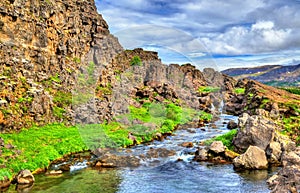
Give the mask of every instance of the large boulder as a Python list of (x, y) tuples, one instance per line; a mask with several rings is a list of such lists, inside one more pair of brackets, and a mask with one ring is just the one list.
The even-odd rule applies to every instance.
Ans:
[(239, 130), (236, 137), (233, 139), (233, 143), (236, 148), (238, 152), (244, 152), (250, 146), (256, 146), (264, 150), (266, 150), (266, 149), (270, 143), (274, 138), (275, 132), (278, 128), (274, 121), (271, 120), (261, 115), (257, 115), (249, 116), (249, 115), (245, 113), (239, 118), (239, 122), (238, 124), (240, 129)]
[(16, 176), (14, 181), (18, 184), (30, 184), (34, 183), (35, 179), (32, 173), (28, 170), (21, 170)]
[(237, 157), (233, 160), (234, 167), (238, 169), (265, 169), (268, 167), (268, 163), (267, 158), (265, 154), (265, 151), (258, 147), (254, 146), (250, 146), (245, 153)]

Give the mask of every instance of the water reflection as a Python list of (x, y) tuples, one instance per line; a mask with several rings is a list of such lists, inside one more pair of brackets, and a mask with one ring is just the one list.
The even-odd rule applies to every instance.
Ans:
[[(114, 193), (118, 190), (118, 186), (121, 180), (118, 171), (114, 169), (97, 170), (89, 169), (85, 169), (83, 170), (71, 173), (67, 173), (59, 176), (54, 176), (36, 175), (36, 180), (35, 185), (31, 188), (30, 192), (43, 193)], [(13, 185), (8, 192), (15, 192)]]

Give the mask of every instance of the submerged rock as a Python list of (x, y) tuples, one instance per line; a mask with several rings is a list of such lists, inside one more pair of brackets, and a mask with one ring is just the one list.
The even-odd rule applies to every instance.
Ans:
[(258, 147), (254, 146), (250, 146), (245, 153), (237, 157), (233, 160), (234, 167), (238, 169), (266, 169), (268, 166), (268, 162), (265, 153), (265, 151)]

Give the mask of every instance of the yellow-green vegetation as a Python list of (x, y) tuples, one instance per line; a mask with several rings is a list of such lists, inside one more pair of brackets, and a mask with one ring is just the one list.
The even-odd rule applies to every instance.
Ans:
[(82, 141), (77, 128), (75, 127), (67, 127), (61, 124), (54, 124), (50, 125), (38, 128), (39, 127), (34, 127), (30, 129), (23, 129), (20, 133), (6, 134), (0, 134), (0, 137), (3, 138), (6, 144), (10, 144), (15, 147), (12, 149), (3, 149), (2, 155), (0, 157), (0, 162), (6, 165), (6, 168), (0, 169), (0, 179), (6, 176), (10, 178), (19, 171), (23, 169), (28, 169), (33, 171), (39, 168), (46, 168), (50, 162), (72, 152), (79, 152), (87, 149), (86, 145)]
[(300, 95), (300, 88), (298, 87), (282, 87), (280, 88), (294, 94)]
[(140, 57), (139, 56), (135, 56), (131, 59), (130, 64), (132, 66), (136, 66), (134, 65), (138, 66), (141, 66), (142, 65), (142, 61)]
[(86, 68), (86, 72), (84, 73), (79, 72), (77, 79), (77, 83), (76, 87), (73, 91), (73, 103), (74, 105), (78, 105), (86, 103), (93, 98), (95, 93), (94, 92), (96, 85), (97, 81), (95, 73), (96, 69), (96, 66), (94, 62), (90, 62)]
[(245, 94), (245, 88), (235, 88), (234, 91), (236, 94)]
[[(281, 133), (288, 135), (291, 139), (295, 141), (297, 145), (300, 145), (300, 117), (295, 115), (284, 115), (282, 119), (283, 128), (284, 128), (283, 132)], [(299, 103), (295, 103), (297, 102), (293, 103), (286, 103), (285, 106), (289, 108), (296, 113), (300, 114), (300, 108)]]
[(69, 92), (57, 91), (54, 95), (53, 99), (54, 105), (52, 109), (53, 115), (56, 117), (61, 119), (64, 118), (64, 113), (66, 112), (65, 108), (72, 104), (72, 94)]
[(212, 142), (217, 141), (222, 141), (222, 142), (229, 150), (233, 150), (234, 149), (233, 142), (232, 144), (233, 139), (237, 134), (237, 129), (233, 129), (235, 130), (232, 130), (222, 135), (214, 137), (214, 138), (207, 140), (203, 143), (205, 143), (205, 145), (210, 145)]
[(206, 86), (203, 86), (199, 87), (198, 91), (201, 93), (206, 93), (217, 92), (221, 89), (218, 87), (214, 87)]
[(98, 85), (96, 88), (96, 93), (98, 97), (102, 97), (104, 95), (111, 95), (113, 91), (112, 90), (112, 86), (109, 84), (105, 85), (107, 86), (102, 86)]
[(270, 99), (265, 98), (263, 99), (262, 99), (261, 103), (259, 108), (260, 108), (264, 109), (266, 106), (270, 101)]

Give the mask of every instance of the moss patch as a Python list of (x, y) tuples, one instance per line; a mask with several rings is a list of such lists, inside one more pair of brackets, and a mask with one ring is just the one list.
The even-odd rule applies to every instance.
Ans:
[(237, 134), (237, 129), (233, 129), (235, 130), (232, 130), (224, 134), (213, 138), (205, 141), (205, 145), (210, 145), (212, 142), (217, 141), (222, 141), (222, 142), (229, 150), (233, 150), (234, 148), (233, 144), (232, 143), (233, 139)]

